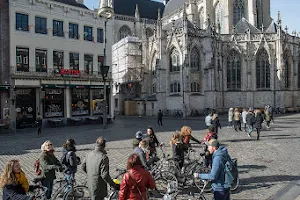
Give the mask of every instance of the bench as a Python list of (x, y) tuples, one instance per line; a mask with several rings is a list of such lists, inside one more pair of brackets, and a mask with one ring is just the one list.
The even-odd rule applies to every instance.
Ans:
[(53, 129), (54, 127), (57, 128), (59, 124), (60, 125), (63, 125), (63, 120), (59, 119), (49, 119), (48, 122)]

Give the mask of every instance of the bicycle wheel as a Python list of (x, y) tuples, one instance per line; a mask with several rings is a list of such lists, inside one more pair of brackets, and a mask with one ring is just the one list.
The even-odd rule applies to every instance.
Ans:
[(200, 194), (200, 196), (195, 199), (199, 200), (206, 200), (205, 196), (202, 194)]
[[(211, 190), (211, 182), (207, 183), (209, 184), (205, 186), (207, 187), (204, 188), (204, 182), (200, 179), (196, 178), (198, 179), (194, 179), (194, 183), (199, 190), (203, 190), (205, 192), (210, 192)], [(203, 168), (199, 168), (195, 170), (195, 173), (209, 173), (211, 169), (209, 168), (205, 168), (201, 167)]]
[(230, 190), (233, 191), (234, 191), (238, 188), (239, 184), (239, 178), (237, 175), (237, 178), (232, 181), (234, 182), (232, 182)]
[[(157, 192), (163, 195), (169, 192), (170, 193), (172, 193), (172, 196), (176, 196), (178, 192), (178, 181), (175, 175), (169, 172), (165, 171), (156, 175), (154, 178), (156, 184), (156, 188)], [(172, 191), (168, 191), (168, 189), (169, 187), (169, 190), (173, 190)], [(170, 187), (171, 185), (171, 189)]]
[(118, 200), (119, 199), (119, 195), (118, 191), (114, 191), (116, 190), (112, 191), (106, 199), (107, 200)]
[(77, 186), (70, 188), (65, 194), (63, 198), (65, 200), (90, 200), (91, 198), (91, 196), (89, 190), (86, 186)]
[(67, 183), (67, 181), (63, 179), (59, 180), (58, 180), (54, 182), (53, 188), (53, 192), (52, 199), (58, 200), (62, 200), (64, 195), (66, 191)]

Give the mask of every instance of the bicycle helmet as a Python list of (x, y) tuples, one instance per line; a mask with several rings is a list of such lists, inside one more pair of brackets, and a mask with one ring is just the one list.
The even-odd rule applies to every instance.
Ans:
[(136, 139), (141, 140), (143, 139), (143, 133), (141, 131), (137, 131), (135, 135)]

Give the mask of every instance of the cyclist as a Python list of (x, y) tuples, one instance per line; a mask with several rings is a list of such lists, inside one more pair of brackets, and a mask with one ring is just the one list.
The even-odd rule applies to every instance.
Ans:
[(183, 143), (186, 150), (190, 147), (190, 140), (192, 140), (197, 143), (200, 144), (201, 144), (201, 142), (192, 136), (192, 131), (191, 127), (185, 126), (184, 125), (181, 129), (181, 135), (182, 143)]
[(202, 139), (202, 144), (205, 144), (204, 151), (205, 152), (200, 154), (202, 157), (203, 155), (205, 159), (204, 160), (204, 166), (207, 167), (211, 166), (212, 164), (212, 156), (209, 152), (208, 150), (208, 146), (206, 145), (209, 140), (213, 139), (217, 139), (218, 137), (219, 136), (215, 133), (215, 129), (214, 127), (210, 127), (208, 130), (208, 131), (205, 135), (203, 141)]
[(34, 199), (26, 195), (27, 192), (32, 190), (36, 188), (36, 186), (29, 186), (28, 181), (26, 177), (24, 172), (22, 171), (21, 166), (18, 160), (14, 159), (7, 162), (0, 176), (0, 186), (3, 190), (3, 200), (29, 200)]
[(135, 135), (135, 139), (134, 137), (132, 144), (133, 144), (133, 149), (134, 149), (139, 146), (140, 141), (144, 138), (144, 133), (143, 135), (142, 131), (137, 131)]
[(80, 158), (76, 156), (76, 146), (75, 148), (76, 143), (75, 143), (74, 139), (68, 139), (64, 145), (63, 146), (63, 151), (62, 155), (61, 162), (63, 165), (65, 176), (67, 181), (71, 180), (70, 179), (75, 177), (75, 173), (77, 172), (77, 165), (79, 160), (76, 159)]
[(179, 132), (175, 132), (172, 137), (170, 143), (173, 154), (173, 156), (174, 160), (178, 162), (179, 167), (181, 168), (183, 167), (184, 159), (184, 153), (185, 151), (184, 146), (181, 139), (181, 134)]
[(159, 146), (159, 143), (157, 138), (152, 127), (149, 126), (147, 130), (148, 140), (150, 152), (150, 155), (149, 156), (155, 157), (156, 155), (156, 147)]

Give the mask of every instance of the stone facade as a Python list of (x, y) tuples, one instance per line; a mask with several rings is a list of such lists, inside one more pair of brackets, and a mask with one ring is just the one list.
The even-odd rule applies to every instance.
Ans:
[(0, 6), (0, 28), (1, 26), (0, 33), (0, 119), (3, 120), (9, 115), (9, 82), (10, 84), (9, 75), (9, 62), (10, 58), (9, 54), (10, 50), (9, 45), (9, 11), (8, 2), (6, 1), (1, 1)]
[[(187, 1), (171, 0), (166, 6), (162, 17), (159, 11), (154, 31), (154, 35), (146, 38), (145, 28), (141, 28), (140, 40), (141, 44), (142, 62), (136, 65), (142, 64), (144, 74), (140, 83), (142, 87), (141, 96), (145, 98), (155, 96), (154, 114), (159, 109), (173, 111), (180, 109), (186, 117), (194, 110), (202, 110), (206, 108), (215, 108), (224, 111), (231, 107), (245, 107), (252, 106), (260, 108), (267, 104), (277, 107), (282, 107), (294, 110), (299, 108), (299, 98), (297, 98), (300, 88), (300, 77), (299, 73), (300, 67), (300, 39), (294, 32), (291, 36), (286, 29), (282, 29), (280, 13), (276, 22), (270, 18), (270, 0), (204, 0), (200, 1), (192, 0)], [(117, 63), (113, 61), (113, 66)]]

